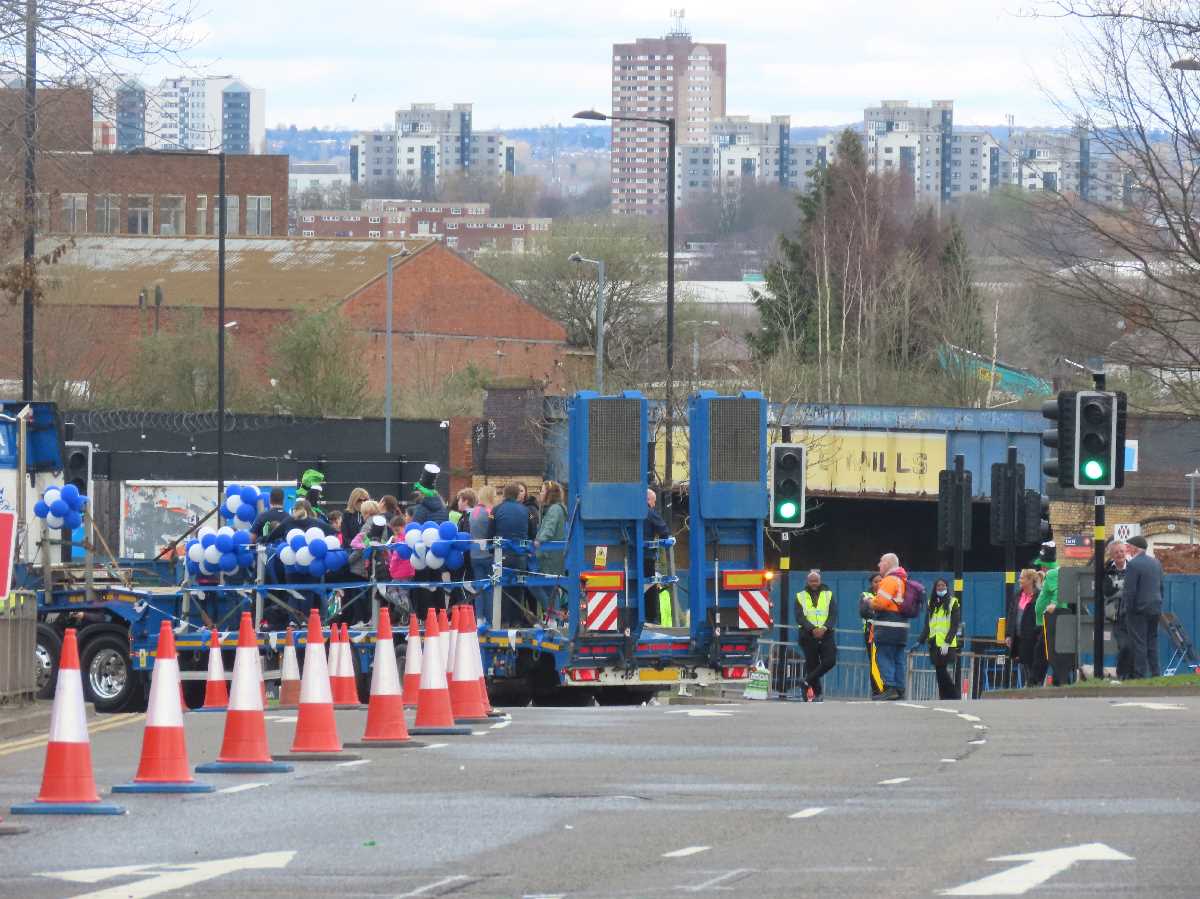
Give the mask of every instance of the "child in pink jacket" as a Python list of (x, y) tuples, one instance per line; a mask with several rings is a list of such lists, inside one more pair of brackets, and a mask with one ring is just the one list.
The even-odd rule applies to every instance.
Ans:
[[(415, 576), (415, 570), (410, 561), (406, 559), (402, 559), (399, 554), (394, 551), (389, 551), (389, 569), (391, 581), (411, 581)], [(404, 542), (404, 531), (407, 521), (403, 515), (395, 515), (389, 523), (393, 535), (388, 544), (392, 545)]]

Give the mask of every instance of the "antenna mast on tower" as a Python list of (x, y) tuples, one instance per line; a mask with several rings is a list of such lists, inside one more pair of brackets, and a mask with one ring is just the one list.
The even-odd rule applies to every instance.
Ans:
[(690, 34), (687, 30), (684, 22), (686, 13), (685, 8), (671, 8), (670, 13), (672, 21), (672, 27), (667, 36), (669, 38), (690, 38)]

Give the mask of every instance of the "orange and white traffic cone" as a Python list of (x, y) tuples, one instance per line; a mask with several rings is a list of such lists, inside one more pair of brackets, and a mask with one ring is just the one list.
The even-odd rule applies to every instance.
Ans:
[(448, 664), (450, 643), (449, 640), (449, 625), (447, 613), (445, 608), (439, 608), (437, 612), (438, 638), (437, 644), (441, 655), (443, 670), (445, 671), (448, 679), (451, 670)]
[(403, 683), (403, 700), (405, 707), (416, 707), (419, 695), (422, 666), (422, 643), (417, 615), (411, 615), (409, 632), (406, 644), (405, 667)]
[(289, 709), (296, 708), (299, 702), (301, 683), (300, 669), (298, 664), (293, 627), (289, 623), (286, 634), (286, 642), (282, 659), (279, 701), (279, 707)]
[(141, 756), (138, 769), (132, 782), (112, 787), (114, 793), (190, 793), (213, 792), (214, 786), (195, 782), (189, 767), (182, 707), (179, 700), (180, 671), (170, 622), (164, 619), (161, 624), (151, 682)]
[[(319, 612), (313, 608), (309, 619), (304, 670), (301, 682), (298, 720), (290, 753), (275, 758), (293, 760), (355, 759), (359, 757), (345, 753), (337, 729), (328, 666), (324, 649)], [(337, 625), (331, 629), (336, 632)]]
[(80, 814), (113, 815), (125, 814), (125, 809), (114, 804), (101, 802), (94, 781), (75, 629), (69, 628), (64, 632), (41, 789), (34, 802), (12, 806), (10, 810), (13, 815), (36, 814)]
[(221, 640), (219, 632), (215, 628), (211, 631), (207, 678), (205, 690), (205, 697), (203, 707), (194, 711), (209, 712), (222, 712), (226, 710), (228, 703), (228, 694), (221, 652)]
[(272, 761), (268, 748), (261, 688), (262, 681), (257, 640), (250, 613), (245, 611), (241, 617), (228, 707), (221, 751), (216, 761), (196, 766), (197, 773), (247, 773), (292, 771), (292, 767)]
[(337, 633), (337, 654), (330, 666), (330, 679), (333, 701), (336, 707), (358, 709), (361, 705), (359, 700), (351, 655), (353, 651), (349, 641), (348, 626), (333, 624), (331, 628), (331, 648), (333, 639), (332, 633)]
[(434, 610), (429, 609), (426, 622), (426, 646), (423, 654), (420, 689), (415, 722), (409, 733), (416, 735), (442, 735), (471, 734), (471, 728), (455, 726), (448, 686), (439, 645), (438, 617)]
[(446, 669), (448, 681), (452, 681), (454, 676), (459, 628), (460, 607), (456, 604), (451, 608), (449, 616), (448, 644)]
[(479, 691), (479, 681), (482, 676), (482, 668), (470, 646), (470, 635), (466, 630), (468, 611), (461, 612), (464, 630), (456, 636), (460, 643), (455, 653), (456, 669), (449, 685), (452, 708), (456, 724), (487, 723), (489, 719)]
[(466, 636), (467, 640), (465, 645), (466, 651), (470, 652), (477, 666), (478, 676), (477, 687), (480, 695), (480, 699), (486, 715), (491, 718), (505, 718), (510, 717), (505, 713), (494, 709), (490, 702), (487, 689), (485, 670), (483, 666), (481, 649), (479, 641), (478, 628), (473, 606), (467, 606), (464, 610), (465, 624), (461, 625), (462, 629), (461, 633)]
[(424, 745), (412, 740), (406, 726), (403, 699), (395, 655), (389, 609), (385, 606), (380, 609), (372, 674), (370, 698), (365, 731), (360, 742), (346, 744), (350, 746), (384, 746), (407, 747)]

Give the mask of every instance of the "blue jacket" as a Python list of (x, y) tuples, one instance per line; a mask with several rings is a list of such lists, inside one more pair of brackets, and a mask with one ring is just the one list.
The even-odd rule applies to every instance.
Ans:
[(413, 507), (413, 521), (420, 524), (430, 523), (440, 523), (448, 521), (448, 513), (445, 505), (440, 496), (435, 494), (434, 496), (425, 496), (418, 504)]
[(508, 540), (517, 541), (533, 539), (534, 535), (532, 524), (528, 511), (525, 506), (514, 500), (506, 499), (493, 509), (488, 534), (489, 538), (499, 537)]

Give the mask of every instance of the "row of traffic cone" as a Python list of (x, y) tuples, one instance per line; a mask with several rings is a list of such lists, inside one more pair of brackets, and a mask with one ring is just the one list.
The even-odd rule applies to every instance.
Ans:
[[(404, 680), (413, 675), (418, 679), (414, 733), (456, 734), (472, 732), (457, 722), (486, 719), (495, 713), (488, 704), (473, 608), (457, 605), (450, 621), (428, 612), (424, 648), (414, 620), (410, 635)], [(59, 674), (41, 790), (34, 802), (12, 807), (13, 814), (124, 814), (124, 808), (100, 801), (93, 777), (75, 629), (66, 629), (60, 657)], [(291, 767), (270, 756), (266, 741), (264, 673), (249, 612), (241, 616), (231, 692), (226, 690), (217, 634), (213, 633), (205, 707), (226, 709), (222, 749), (217, 761), (196, 767), (198, 773), (290, 771)], [(213, 786), (195, 782), (189, 768), (184, 730), (180, 671), (170, 622), (162, 621), (151, 686), (141, 760), (133, 782), (113, 788), (115, 792), (209, 792)], [(336, 678), (342, 698), (355, 707), (354, 680), (347, 628), (334, 626), (331, 635), (332, 667), (327, 663), (319, 615), (314, 609), (310, 614), (305, 664), (296, 699), (299, 712), (290, 758), (345, 757), (333, 714)], [(389, 612), (385, 607), (380, 613), (366, 730), (360, 745), (415, 745), (403, 719), (405, 702), (396, 663)], [(290, 628), (282, 665), (285, 684), (298, 668), (293, 635)], [(448, 681), (445, 664), (452, 652), (455, 663)], [(291, 686), (281, 686), (281, 699), (290, 698)]]

